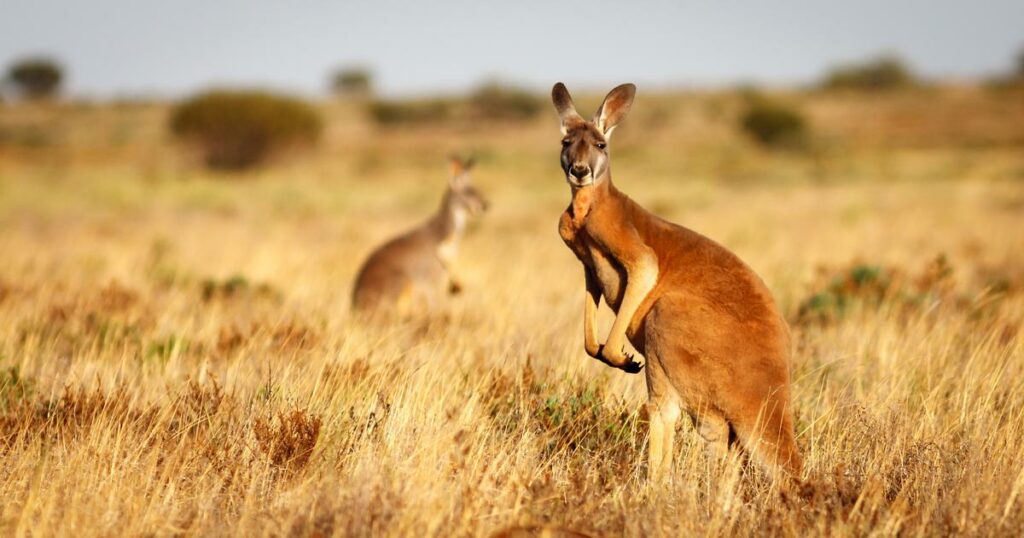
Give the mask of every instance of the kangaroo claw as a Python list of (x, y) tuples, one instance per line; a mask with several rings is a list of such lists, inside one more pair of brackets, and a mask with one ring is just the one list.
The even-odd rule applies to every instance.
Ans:
[(605, 346), (601, 345), (598, 350), (597, 358), (607, 365), (624, 371), (624, 372), (633, 374), (638, 373), (643, 369), (644, 364), (638, 362), (633, 359), (633, 355), (622, 351), (623, 359), (617, 361), (611, 359), (605, 355)]
[(644, 364), (633, 360), (630, 356), (626, 363), (621, 366), (621, 368), (624, 372), (634, 374), (638, 373), (644, 368)]

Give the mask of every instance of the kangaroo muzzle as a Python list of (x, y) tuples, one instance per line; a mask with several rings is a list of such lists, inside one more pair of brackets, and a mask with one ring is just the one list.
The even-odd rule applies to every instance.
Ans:
[(592, 170), (588, 165), (576, 163), (570, 166), (569, 169), (569, 175), (567, 179), (573, 184), (579, 186), (583, 186), (592, 182)]

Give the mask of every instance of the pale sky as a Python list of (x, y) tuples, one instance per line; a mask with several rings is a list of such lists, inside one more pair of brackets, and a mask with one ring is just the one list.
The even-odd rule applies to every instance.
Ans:
[(797, 84), (815, 80), (828, 66), (889, 51), (905, 58), (918, 72), (931, 77), (968, 77), (1009, 71), (1024, 42), (1024, 0), (955, 1), (927, 0), (859, 0), (840, 3), (828, 0), (708, 0), (700, 2), (642, 1), (453, 1), (173, 0), (0, 0), (0, 66), (24, 54), (42, 53), (58, 57), (69, 71), (68, 93), (96, 97), (140, 94), (177, 95), (218, 84), (258, 85), (311, 94), (324, 93), (329, 73), (338, 65), (362, 64), (372, 68), (378, 88), (388, 94), (430, 93), (464, 89), (492, 77), (545, 91), (554, 81), (563, 80), (571, 87), (604, 87), (627, 80), (649, 87), (701, 86), (737, 83)]

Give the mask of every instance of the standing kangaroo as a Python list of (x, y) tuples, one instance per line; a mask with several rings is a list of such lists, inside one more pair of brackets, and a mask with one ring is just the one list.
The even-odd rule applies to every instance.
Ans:
[(352, 299), (353, 309), (360, 312), (385, 312), (406, 316), (415, 312), (436, 308), (446, 292), (458, 293), (462, 286), (452, 275), (452, 267), (464, 230), (467, 217), (477, 215), (486, 210), (488, 203), (484, 196), (471, 184), (469, 172), (474, 162), (452, 157), (450, 178), (439, 211), (423, 224), (389, 241), (375, 250), (361, 267), (355, 282)]
[[(561, 120), (561, 165), (573, 199), (559, 221), (559, 234), (584, 266), (586, 292), (584, 314), (584, 347), (589, 356), (633, 374), (645, 368), (623, 349), (626, 337), (645, 358), (649, 419), (649, 478), (659, 479), (671, 468), (675, 425), (682, 407), (689, 415), (712, 453), (723, 454), (735, 440), (773, 475), (780, 469), (797, 478), (803, 465), (794, 437), (789, 384), (790, 338), (788, 328), (764, 283), (748, 266), (723, 246), (697, 233), (654, 216), (617, 189), (612, 182), (607, 140), (629, 111), (635, 94), (634, 84), (623, 84), (609, 92), (591, 122), (580, 117), (565, 86), (560, 82), (553, 87), (552, 98)], [(599, 346), (594, 320), (601, 297), (617, 315), (604, 344)]]

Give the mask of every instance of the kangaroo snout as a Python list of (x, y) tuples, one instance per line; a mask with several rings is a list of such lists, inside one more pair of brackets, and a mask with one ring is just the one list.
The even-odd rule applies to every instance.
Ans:
[(570, 174), (577, 179), (583, 179), (592, 172), (590, 168), (587, 164), (574, 163), (570, 168)]

